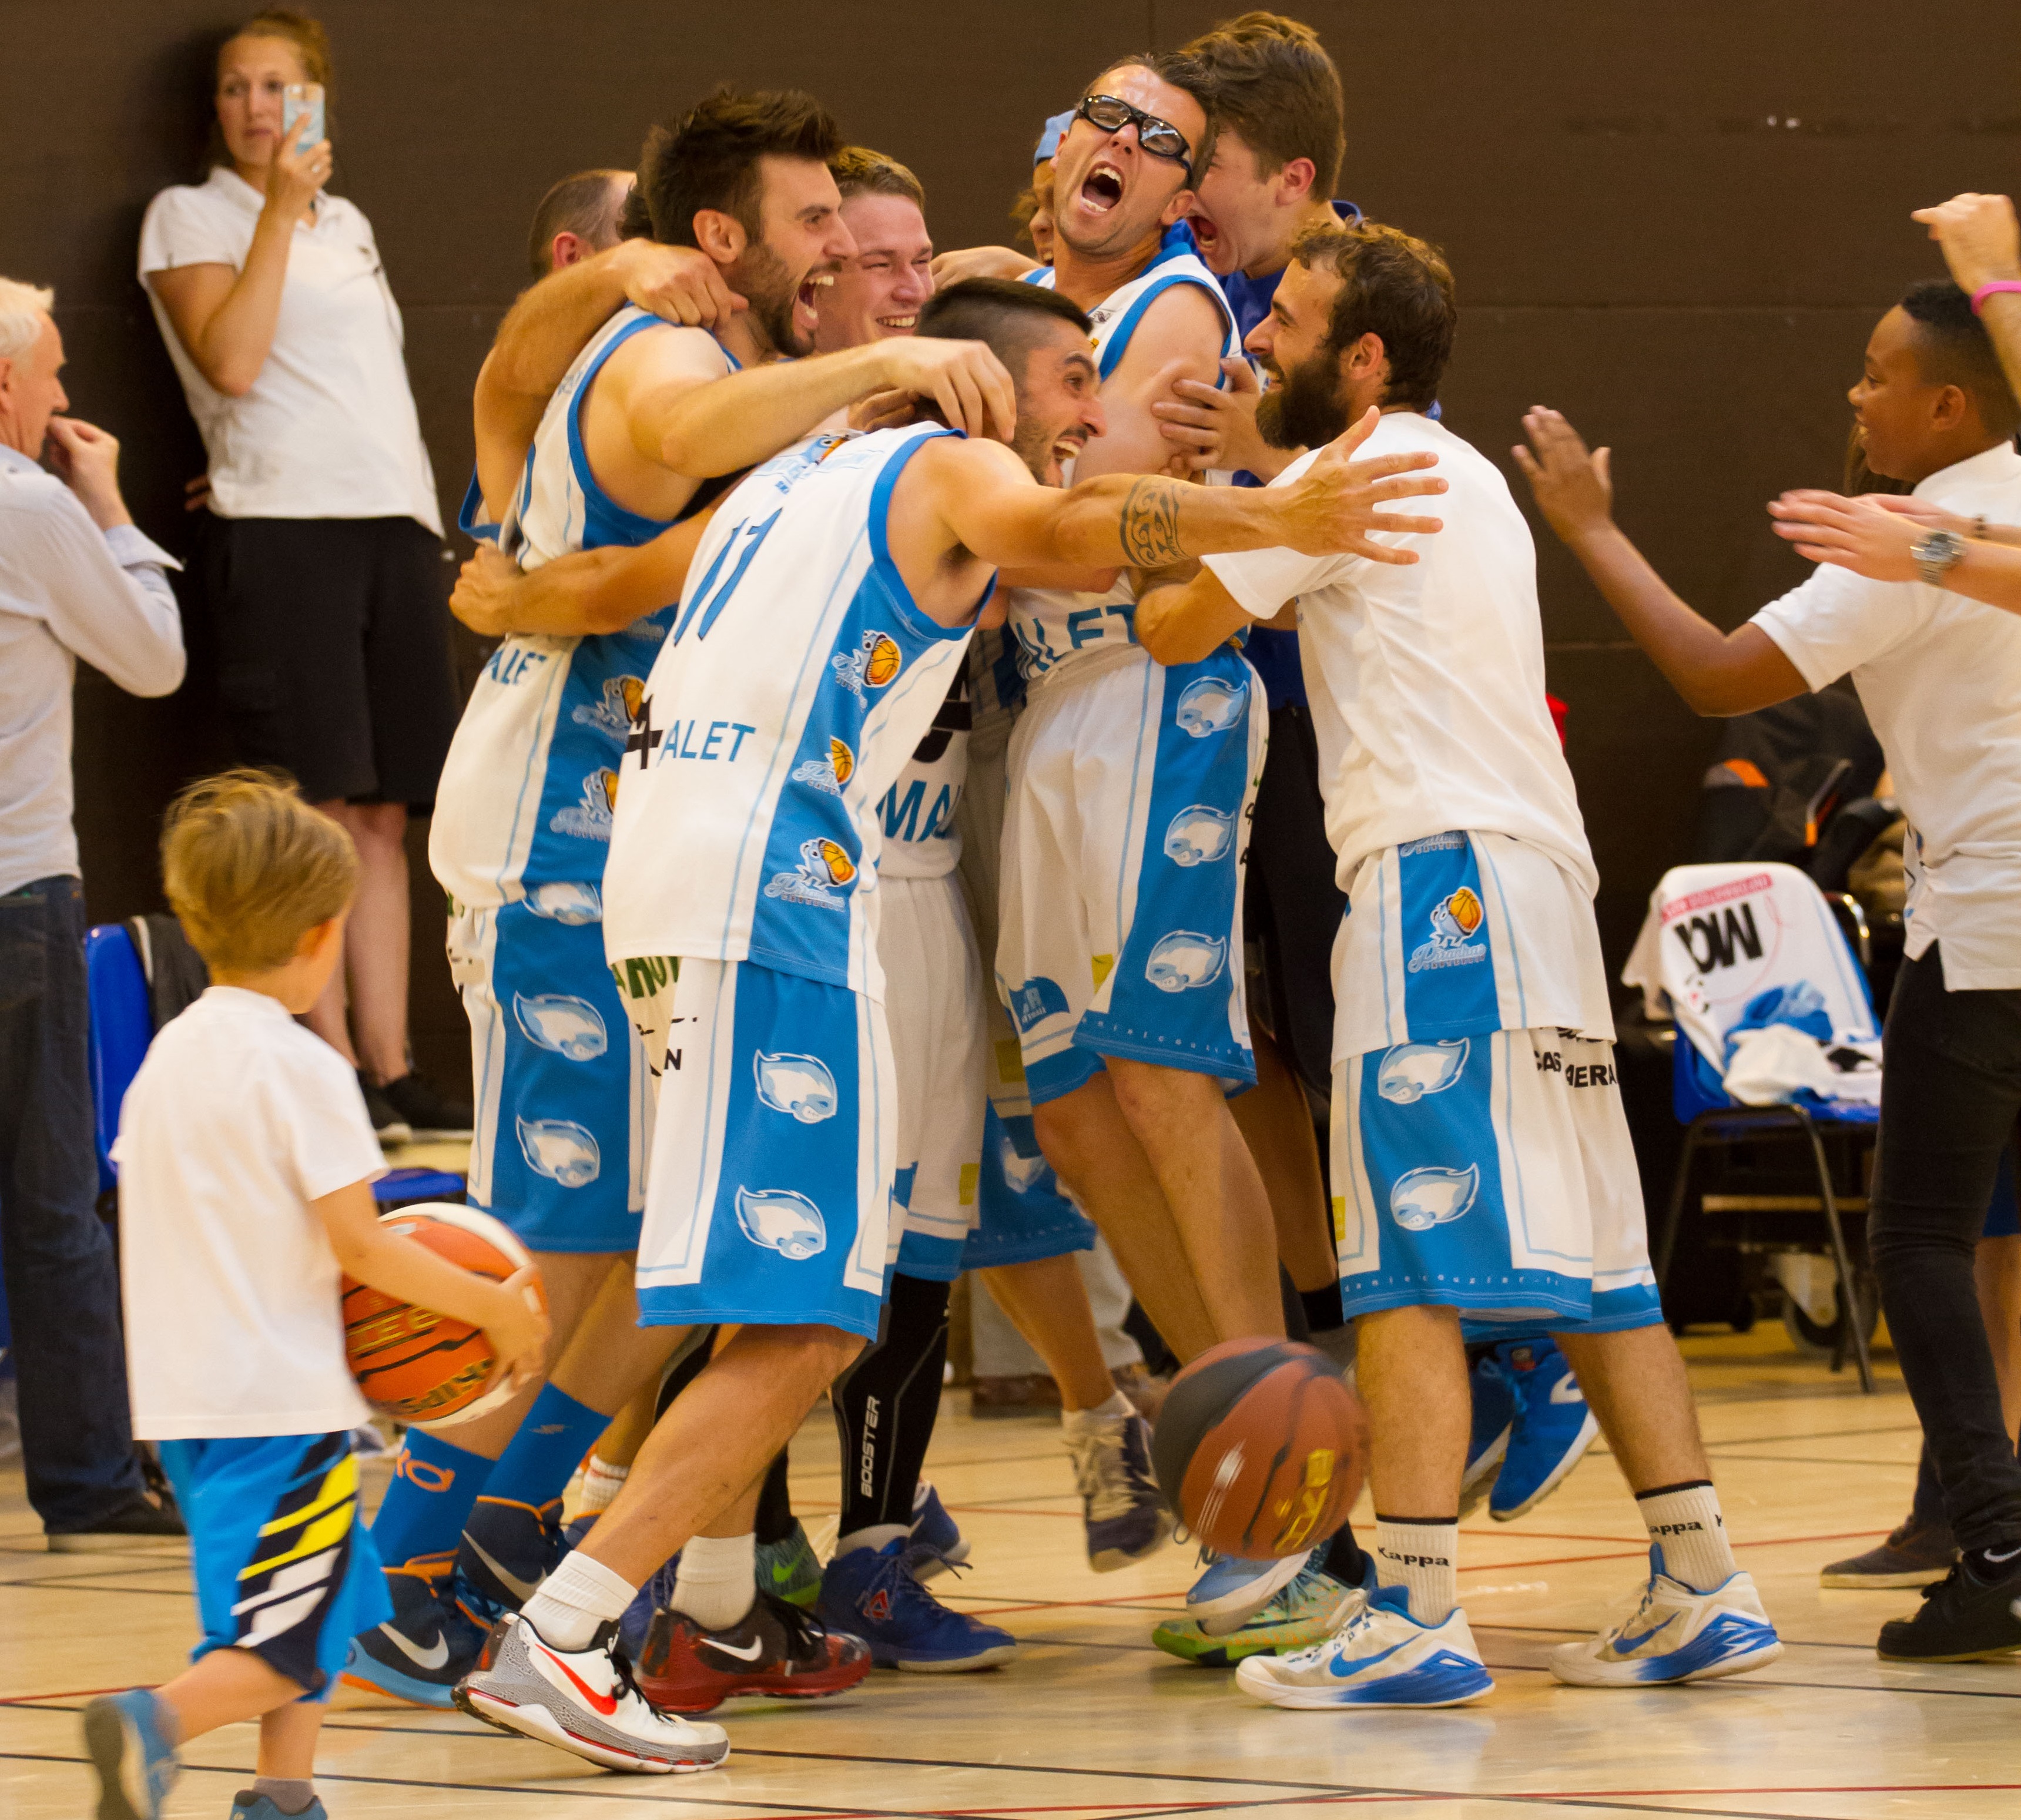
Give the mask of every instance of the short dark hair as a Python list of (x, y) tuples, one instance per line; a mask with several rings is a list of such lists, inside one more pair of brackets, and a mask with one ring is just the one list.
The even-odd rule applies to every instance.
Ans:
[(1220, 124), (1233, 127), (1256, 155), (1258, 176), (1271, 177), (1295, 158), (1307, 158), (1314, 166), (1313, 195), (1324, 199), (1333, 196), (1345, 153), (1344, 96), (1337, 67), (1313, 27), (1283, 16), (1258, 10), (1223, 23), (1185, 46), (1182, 53), (1203, 64), (1211, 78), (1214, 112)]
[(1331, 311), (1326, 348), (1331, 354), (1343, 351), (1366, 333), (1381, 338), (1389, 366), (1389, 378), (1382, 402), (1422, 410), (1436, 402), (1440, 380), (1451, 355), (1457, 318), (1453, 275), (1438, 249), (1395, 228), (1371, 221), (1353, 225), (1317, 225), (1299, 235), (1291, 257), (1303, 267), (1331, 268), (1343, 282)]
[(860, 146), (847, 146), (828, 160), (828, 166), (844, 200), (865, 195), (882, 195), (908, 199), (924, 212), (926, 195), (922, 184), (909, 168), (884, 154)]
[(1911, 286), (1899, 304), (1914, 323), (1918, 364), (1927, 381), (1956, 385), (1971, 399), (1986, 430), (2003, 439), (2012, 438), (2021, 420), (2021, 406), (2008, 384), (1986, 328), (1973, 311), (1968, 295), (1949, 279), (1930, 278)]
[(754, 240), (761, 231), (759, 159), (767, 155), (828, 163), (843, 150), (844, 141), (836, 122), (818, 100), (802, 90), (741, 92), (724, 85), (681, 118), (672, 130), (655, 126), (647, 137), (639, 169), (638, 190), (645, 203), (654, 239), (667, 244), (696, 246), (694, 216), (705, 209), (730, 214)]
[(1093, 332), (1090, 319), (1071, 299), (1051, 289), (1032, 283), (992, 278), (966, 279), (937, 291), (920, 311), (916, 331), (919, 337), (981, 341), (990, 348), (1015, 377), (1021, 377), (1028, 357), (1047, 318), (1066, 322), (1084, 337)]
[(1103, 75), (1118, 69), (1138, 66), (1191, 96), (1201, 107), (1207, 122), (1188, 169), (1188, 186), (1194, 183), (1211, 162), (1218, 129), (1213, 73), (1202, 60), (1185, 51), (1147, 50), (1109, 59), (1082, 88), (1083, 97), (1096, 92), (1094, 84)]
[(537, 281), (550, 272), (552, 242), (557, 235), (567, 230), (592, 242), (606, 233), (617, 231), (632, 190), (628, 181), (625, 192), (614, 202), (614, 178), (628, 174), (609, 169), (590, 169), (566, 177), (551, 187), (537, 204), (529, 235), (528, 259), (532, 275)]

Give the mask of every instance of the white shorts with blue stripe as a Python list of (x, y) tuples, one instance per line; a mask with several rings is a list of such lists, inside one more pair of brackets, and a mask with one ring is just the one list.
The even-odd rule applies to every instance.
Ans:
[(1411, 842), (1370, 858), (1359, 871), (1334, 956), (1338, 1006), (1332, 1118), (1333, 1214), (1344, 1309), (1349, 1316), (1405, 1305), (1453, 1306), (1475, 1322), (1510, 1322), (1565, 1331), (1610, 1331), (1657, 1324), (1663, 1320), (1649, 1262), (1640, 1177), (1616, 1080), (1597, 931), (1582, 887), (1547, 854), (1504, 836), (1454, 832)]
[(1080, 1087), (1114, 1055), (1214, 1076), (1236, 1087), (1256, 1079), (1244, 994), (1240, 915), (1249, 821), (1268, 736), (1260, 685), (1244, 659), (1229, 646), (1198, 664), (1164, 668), (1133, 643), (1090, 650), (1036, 689), (1011, 737), (1003, 842), (996, 984), (1018, 1028), (1032, 1103), (1040, 1105)]
[(896, 1162), (898, 1090), (883, 1005), (847, 988), (754, 964), (682, 957), (666, 1035), (637, 1278), (642, 1324), (826, 1324), (874, 1339), (879, 1331)]

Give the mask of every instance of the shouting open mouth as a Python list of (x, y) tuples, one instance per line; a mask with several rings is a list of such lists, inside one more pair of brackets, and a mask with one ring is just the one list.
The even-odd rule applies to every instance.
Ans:
[(1124, 178), (1120, 168), (1105, 160), (1098, 160), (1084, 180), (1080, 192), (1082, 205), (1091, 212), (1105, 215), (1120, 205), (1124, 193)]

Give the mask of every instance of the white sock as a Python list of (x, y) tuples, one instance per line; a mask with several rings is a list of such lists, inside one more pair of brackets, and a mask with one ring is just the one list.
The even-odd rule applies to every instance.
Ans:
[(721, 1630), (735, 1625), (748, 1614), (756, 1600), (755, 1567), (756, 1534), (728, 1538), (694, 1537), (683, 1547), (669, 1607), (690, 1618), (703, 1629)]
[(834, 1556), (839, 1557), (862, 1549), (880, 1549), (894, 1540), (910, 1535), (910, 1526), (901, 1523), (868, 1526), (839, 1537), (834, 1549)]
[(1710, 1482), (1699, 1482), (1639, 1494), (1636, 1501), (1652, 1542), (1662, 1548), (1665, 1573), (1698, 1592), (1710, 1592), (1721, 1585), (1738, 1570), (1726, 1536), (1717, 1493)]
[(628, 1476), (629, 1465), (612, 1465), (593, 1453), (583, 1469), (577, 1514), (599, 1512), (609, 1507)]
[(1102, 1403), (1085, 1410), (1062, 1410), (1061, 1421), (1064, 1431), (1069, 1439), (1083, 1436), (1098, 1427), (1110, 1425), (1134, 1414), (1134, 1407), (1119, 1389)]
[(1427, 1521), (1394, 1520), (1377, 1514), (1375, 1556), (1378, 1585), (1406, 1587), (1411, 1615), (1422, 1624), (1436, 1625), (1445, 1620), (1457, 1603), (1456, 1579), (1458, 1520)]
[(636, 1595), (638, 1588), (577, 1549), (567, 1554), (523, 1607), (523, 1614), (542, 1640), (557, 1650), (574, 1652), (588, 1648), (599, 1625), (619, 1618)]

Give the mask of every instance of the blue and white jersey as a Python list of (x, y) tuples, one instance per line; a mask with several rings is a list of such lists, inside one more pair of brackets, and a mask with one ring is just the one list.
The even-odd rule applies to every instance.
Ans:
[[(1009, 594), (1008, 639), (1014, 644), (1019, 670), (1028, 683), (1036, 683), (1091, 646), (1134, 642), (1134, 595), (1125, 578), (1103, 595), (1058, 590), (1017, 589)], [(1174, 287), (1191, 284), (1205, 291), (1220, 312), (1223, 334), (1219, 358), (1232, 358), (1241, 351), (1235, 321), (1219, 282), (1199, 256), (1190, 229), (1182, 222), (1165, 231), (1157, 256), (1148, 267), (1089, 312), (1099, 377), (1105, 382), (1120, 362), (1138, 326), (1153, 301)], [(1026, 282), (1056, 289), (1055, 272), (1048, 267), (1026, 275)]]
[(917, 607), (890, 555), (885, 532), (891, 493), (906, 464), (930, 439), (955, 432), (929, 424), (862, 435), (820, 436), (757, 468), (723, 504), (697, 551), (675, 624), (650, 675), (621, 787), (604, 901), (607, 952), (612, 963), (652, 955), (752, 963), (882, 998), (873, 895), (885, 828), (878, 807), (934, 723), (961, 664), (972, 624), (944, 628)]
[(883, 844), (878, 868), (883, 876), (938, 879), (953, 871), (961, 857), (961, 835), (956, 814), (967, 784), (974, 708), (970, 691), (970, 664), (960, 665), (934, 722), (896, 781), (877, 804)]
[[(450, 896), (467, 907), (499, 908), (548, 883), (593, 883), (602, 877), (609, 849), (617, 770), (651, 664), (672, 621), (672, 603), (613, 634), (581, 636), (516, 635), (504, 639), (485, 667), (461, 721), (443, 768), (430, 836), (430, 867)], [(594, 480), (581, 442), (581, 408), (591, 382), (617, 347), (648, 329), (701, 336), (705, 331), (674, 328), (630, 305), (614, 315), (584, 348), (548, 402), (530, 450), (518, 490), (497, 535), (500, 548), (529, 570), (573, 551), (644, 544), (675, 522), (649, 519), (617, 504)], [(705, 484), (688, 509), (698, 510), (715, 490)], [(723, 352), (725, 375), (738, 364)]]

